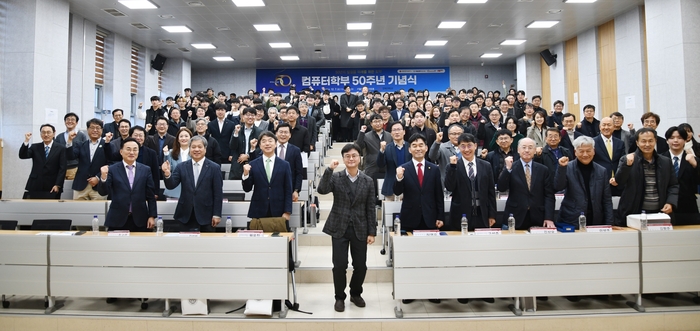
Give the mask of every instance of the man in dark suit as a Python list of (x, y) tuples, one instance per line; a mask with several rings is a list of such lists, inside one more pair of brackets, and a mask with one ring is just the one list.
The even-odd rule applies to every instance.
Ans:
[(393, 201), (395, 197), (393, 187), (396, 180), (396, 170), (398, 166), (407, 162), (411, 159), (411, 155), (408, 150), (408, 146), (404, 140), (405, 132), (404, 128), (401, 122), (396, 121), (389, 124), (389, 130), (393, 141), (389, 143), (380, 142), (380, 149), (377, 155), (377, 167), (385, 167), (386, 171), (381, 192), (387, 200)]
[(195, 136), (190, 139), (189, 148), (191, 159), (179, 164), (171, 173), (170, 164), (166, 161), (162, 166), (167, 189), (173, 189), (181, 184), (181, 192), (173, 218), (181, 223), (181, 232), (193, 231), (214, 232), (221, 219), (222, 212), (223, 182), (219, 165), (205, 157), (208, 142), (203, 136)]
[(544, 165), (533, 162), (533, 158), (535, 151), (535, 141), (529, 138), (524, 138), (519, 141), (518, 152), (520, 160), (514, 162), (513, 157), (509, 156), (504, 159), (505, 166), (498, 180), (498, 191), (509, 191), (503, 217), (503, 223), (507, 224), (507, 219), (511, 213), (516, 220), (516, 230), (526, 230), (532, 227), (555, 227), (553, 220), (555, 201), (552, 183), (548, 170)]
[(361, 296), (363, 291), (362, 287), (367, 270), (366, 262), (367, 256), (367, 244), (371, 245), (375, 240), (377, 225), (375, 206), (375, 199), (372, 179), (368, 176), (359, 171), (360, 149), (356, 144), (346, 144), (341, 151), (346, 170), (336, 173), (332, 172), (339, 164), (339, 160), (332, 160), (322, 177), (317, 188), (319, 194), (333, 193), (333, 203), (332, 208), (322, 231), (332, 237), (333, 280), (335, 292), (335, 300), (334, 309), (338, 312), (344, 311), (345, 305), (344, 301), (347, 296), (345, 290), (347, 282), (346, 273), (348, 262), (348, 247), (352, 256), (353, 274), (349, 284), (351, 301), (358, 307), (365, 307), (366, 303)]
[(162, 99), (158, 96), (152, 96), (150, 99), (152, 106), (146, 110), (146, 114), (145, 125), (148, 135), (152, 135), (156, 133), (155, 132), (156, 121), (159, 117), (163, 116), (167, 113), (163, 107), (162, 109)]
[(151, 169), (146, 165), (136, 161), (139, 154), (140, 146), (134, 138), (128, 138), (122, 141), (120, 148), (120, 154), (123, 161), (114, 165), (101, 167), (101, 178), (96, 187), (98, 192), (102, 195), (111, 195), (112, 201), (104, 225), (110, 230), (126, 230), (134, 232), (145, 232), (154, 227), (157, 214), (157, 208), (155, 194), (155, 187)]
[[(422, 135), (426, 138), (428, 150), (428, 155), (430, 154), (430, 150), (437, 138), (436, 132), (432, 129), (425, 126), (426, 116), (425, 111), (418, 109), (413, 114), (412, 123), (414, 124), (406, 130), (406, 138), (410, 138), (412, 135), (417, 133)], [(431, 158), (428, 156), (429, 160), (436, 161)]]
[[(276, 134), (277, 140), (277, 144), (275, 152), (278, 157), (288, 162), (289, 164), (292, 175), (292, 185), (293, 189), (292, 198), (294, 202), (298, 201), (299, 195), (301, 188), (305, 171), (302, 163), (301, 150), (288, 142), (291, 135), (291, 126), (287, 123), (282, 123), (278, 125)], [(262, 155), (262, 151), (260, 149), (256, 149), (251, 159), (255, 159)]]
[(108, 164), (105, 154), (104, 142), (110, 142), (113, 135), (110, 131), (103, 141), (102, 137), (102, 121), (94, 118), (87, 122), (87, 127), (89, 140), (84, 142), (79, 142), (73, 145), (73, 140), (77, 135), (74, 131), (69, 135), (69, 139), (66, 145), (66, 155), (67, 159), (78, 160), (78, 169), (72, 187), (74, 191), (73, 199), (78, 200), (103, 200), (107, 198), (99, 194), (94, 188), (98, 184), (101, 167)]
[[(261, 132), (254, 124), (256, 113), (255, 107), (248, 107), (243, 110), (241, 117), (244, 125), (236, 125), (230, 139), (229, 145), (230, 153), (235, 158), (231, 163), (231, 170), (229, 175), (229, 179), (234, 180), (241, 179), (244, 165), (250, 162), (251, 142), (254, 141), (257, 143), (257, 139)], [(225, 155), (222, 147), (222, 153)]]
[(657, 146), (656, 131), (648, 126), (635, 132), (635, 137), (637, 148), (636, 152), (628, 154), (621, 159), (614, 178), (610, 180), (611, 186), (622, 185), (624, 189), (621, 195), (615, 219), (615, 226), (627, 226), (626, 217), (631, 214), (640, 214), (643, 209), (647, 214), (661, 212), (670, 215), (673, 221), (673, 213), (678, 204), (679, 185), (672, 162), (669, 158), (660, 155), (654, 150)]
[(678, 202), (677, 207), (674, 211), (675, 218), (674, 225), (695, 225), (700, 224), (700, 215), (698, 211), (696, 198), (697, 186), (700, 182), (700, 172), (698, 166), (700, 159), (696, 156), (684, 149), (688, 134), (685, 130), (675, 126), (668, 129), (665, 134), (669, 146), (669, 150), (661, 155), (669, 158), (672, 162), (673, 168), (679, 183)]
[(383, 130), (383, 121), (380, 115), (374, 114), (370, 117), (371, 130), (367, 132), (367, 128), (364, 124), (361, 128), (355, 143), (360, 147), (363, 152), (364, 168), (363, 172), (367, 175), (376, 180), (378, 178), (384, 178), (385, 172), (385, 167), (381, 167), (377, 165), (377, 156), (381, 147), (381, 142), (389, 143), (392, 139), (389, 133)]
[(292, 211), (292, 173), (288, 162), (275, 155), (275, 151), (277, 140), (276, 136), (270, 131), (266, 131), (260, 134), (259, 139), (260, 148), (263, 155), (244, 165), (242, 177), (244, 192), (250, 192), (255, 187), (247, 216), (251, 218), (282, 217), (289, 221)]
[(494, 176), (494, 181), (497, 181), (501, 173), (505, 167), (505, 159), (510, 156), (516, 162), (519, 158), (518, 153), (511, 148), (513, 140), (511, 131), (504, 129), (500, 129), (494, 134), (498, 147), (494, 150), (489, 152), (488, 150), (482, 148), (481, 155), (482, 159), (484, 159), (491, 165)]
[(396, 109), (392, 110), (390, 113), (393, 121), (399, 121), (403, 119), (404, 119), (405, 115), (409, 113), (410, 112), (406, 109), (402, 107), (404, 107), (404, 102), (402, 99), (399, 99), (395, 100)]
[(344, 86), (344, 94), (340, 96), (340, 113), (341, 137), (343, 141), (352, 141), (352, 133), (353, 125), (355, 122), (351, 116), (353, 113), (357, 116), (355, 108), (358, 102), (358, 99), (356, 95), (351, 94), (351, 89), (349, 85)]
[(225, 118), (226, 112), (226, 107), (219, 103), (216, 110), (216, 118), (208, 123), (208, 132), (213, 138), (217, 140), (219, 146), (223, 157), (221, 161), (223, 163), (233, 163), (234, 156), (238, 157), (238, 154), (233, 152), (230, 146), (232, 139), (232, 135), (236, 126), (235, 123)]
[[(660, 116), (652, 112), (647, 112), (642, 115), (641, 120), (644, 128), (650, 128), (656, 131), (660, 122)], [(655, 151), (660, 154), (665, 152), (669, 150), (669, 146), (666, 140), (662, 137), (657, 134), (656, 138), (656, 142)], [(635, 144), (631, 144), (629, 151), (631, 153), (635, 152), (638, 147), (636, 143), (636, 137), (635, 140)]]
[[(130, 131), (130, 136), (139, 144), (139, 148), (137, 151), (137, 162), (147, 165), (150, 169), (155, 187), (155, 194), (157, 199), (160, 189), (160, 165), (156, 151), (144, 146), (144, 144), (146, 137), (146, 132), (144, 128), (140, 126), (133, 126)], [(104, 146), (106, 155), (108, 162), (113, 161), (117, 163), (123, 160), (123, 155), (120, 150), (121, 142), (126, 140), (121, 140), (120, 145), (116, 146), (113, 142), (105, 142)]]
[[(70, 112), (64, 116), (65, 131), (56, 135), (55, 136), (54, 142), (58, 143), (65, 146), (71, 133), (75, 132), (78, 135), (73, 139), (74, 143), (87, 141), (88, 139), (87, 135), (82, 131), (78, 129), (79, 118), (77, 114)], [(74, 180), (77, 171), (78, 161), (76, 160), (67, 160), (65, 179), (70, 180)]]
[(121, 109), (114, 109), (112, 112), (113, 121), (104, 125), (103, 130), (103, 137), (108, 133), (112, 133), (113, 137), (118, 137), (119, 135), (119, 123), (123, 118), (123, 110)]
[[(297, 118), (298, 125), (305, 127), (309, 133), (309, 147), (311, 151), (315, 150), (315, 145), (317, 141), (318, 132), (317, 129), (317, 123), (315, 118), (311, 116), (308, 112), (308, 104), (304, 101), (299, 102), (298, 111), (298, 120)], [(288, 111), (288, 118), (289, 116), (289, 109)]]
[(57, 143), (54, 144), (55, 127), (49, 124), (43, 124), (40, 128), (42, 142), (28, 145), (32, 135), (31, 131), (25, 134), (25, 142), (20, 146), (19, 155), (19, 159), (32, 159), (32, 169), (26, 184), (24, 198), (33, 199), (59, 199), (61, 194), (65, 178), (66, 170), (66, 150), (65, 146)]
[(613, 225), (613, 208), (609, 180), (612, 174), (604, 167), (594, 162), (594, 156), (599, 153), (594, 146), (598, 145), (595, 140), (587, 136), (583, 136), (574, 140), (575, 151), (577, 158), (571, 162), (567, 156), (562, 156), (557, 163), (558, 167), (554, 179), (554, 191), (567, 190), (560, 208), (558, 222), (566, 223), (578, 228), (579, 224), (578, 218), (583, 213), (586, 217), (587, 225)]
[[(624, 142), (618, 139), (613, 136), (614, 127), (612, 118), (608, 117), (600, 119), (600, 134), (592, 138), (594, 139), (595, 145), (595, 156), (593, 160), (596, 163), (604, 167), (611, 177), (614, 177), (620, 159), (626, 155)], [(614, 196), (620, 196), (624, 188), (621, 184), (617, 186), (611, 187), (611, 194)]]
[(449, 138), (447, 142), (440, 143), (443, 139), (444, 132), (439, 132), (428, 155), (428, 157), (440, 166), (441, 180), (444, 187), (444, 183), (448, 166), (447, 166), (450, 162), (450, 158), (455, 155), (459, 154), (459, 138), (464, 132), (463, 127), (458, 123), (453, 123), (448, 126), (447, 133)]
[[(175, 137), (169, 134), (168, 133), (168, 118), (160, 116), (156, 121), (156, 133), (153, 135), (149, 135), (144, 142), (144, 146), (149, 148), (153, 150), (157, 153), (158, 159), (158, 164), (163, 164), (163, 147), (167, 146), (171, 150), (175, 141)], [(148, 131), (148, 128), (145, 129)]]
[(309, 130), (307, 128), (300, 125), (298, 120), (299, 116), (299, 110), (295, 106), (291, 106), (287, 108), (287, 121), (290, 125), (292, 130), (291, 135), (289, 142), (299, 148), (303, 152), (309, 154), (311, 150), (311, 138)]
[(220, 165), (223, 157), (217, 140), (212, 137), (207, 131), (208, 127), (206, 119), (201, 118), (196, 120), (195, 129), (195, 134), (203, 137), (208, 141), (206, 152), (206, 158)]
[(583, 112), (584, 116), (583, 120), (579, 123), (577, 125), (576, 131), (593, 138), (600, 134), (600, 121), (595, 118), (595, 106), (588, 104), (583, 107)]
[(559, 145), (561, 138), (558, 128), (548, 128), (546, 131), (546, 140), (547, 146), (541, 149), (541, 153), (535, 156), (535, 161), (545, 165), (548, 169), (551, 178), (554, 178), (558, 167), (559, 160), (562, 156), (571, 159), (571, 152), (567, 149)]
[(581, 132), (575, 131), (576, 121), (576, 115), (569, 113), (567, 113), (562, 116), (562, 122), (563, 128), (560, 133), (561, 133), (561, 140), (560, 145), (570, 151), (574, 150), (573, 145), (573, 141), (577, 138), (583, 135)]

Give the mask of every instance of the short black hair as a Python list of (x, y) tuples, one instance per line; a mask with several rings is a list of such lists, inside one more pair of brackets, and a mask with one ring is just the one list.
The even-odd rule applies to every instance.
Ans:
[(44, 127), (49, 127), (51, 128), (53, 133), (57, 132), (56, 131), (55, 127), (53, 125), (46, 123), (48, 124), (42, 124), (40, 127), (40, 132), (43, 128)]
[(129, 136), (132, 136), (135, 130), (136, 131), (140, 131), (144, 133), (145, 135), (146, 131), (145, 128), (141, 126), (137, 125), (132, 127), (131, 127), (129, 132)]
[(246, 115), (246, 114), (250, 113), (254, 115), (258, 114), (257, 113), (257, 110), (253, 107), (247, 107), (243, 109), (242, 115)]
[(189, 88), (185, 88), (184, 91), (185, 92), (192, 92), (192, 89), (188, 87)]
[(554, 132), (559, 135), (560, 135), (560, 132), (558, 128), (554, 127), (550, 127), (548, 128), (547, 129), (545, 135), (546, 135), (550, 132)]
[(416, 114), (420, 114), (424, 117), (426, 117), (426, 115), (424, 111), (420, 109), (418, 109), (414, 112), (413, 116), (414, 118)]
[(170, 101), (175, 99), (171, 96), (168, 96), (166, 99), (166, 101)]
[(507, 135), (507, 136), (512, 138), (512, 133), (510, 130), (506, 129), (501, 129), (497, 131), (496, 131), (495, 135), (496, 139), (503, 135)]
[(86, 124), (87, 124), (87, 128), (89, 129), (92, 124), (95, 124), (100, 126), (100, 128), (103, 128), (104, 126), (104, 124), (102, 120), (95, 118), (91, 118), (93, 119), (88, 120)]
[(560, 100), (558, 100), (554, 102), (553, 105), (553, 106), (557, 106), (555, 105), (560, 104), (563, 108), (564, 106), (564, 102)]
[(297, 114), (299, 114), (299, 111), (297, 107), (293, 106), (289, 106), (287, 109), (287, 113), (289, 113), (290, 110), (292, 110)]
[(610, 114), (611, 119), (613, 116), (617, 117), (621, 117), (624, 121), (624, 115), (621, 113), (617, 111)]
[(126, 122), (129, 126), (130, 127), (131, 127), (131, 123), (130, 120), (126, 119), (123, 119), (118, 122), (119, 125), (124, 122)]
[(276, 129), (278, 131), (280, 130), (278, 129), (285, 127), (289, 129), (289, 130), (291, 134), (291, 125), (289, 123), (283, 122), (284, 123), (279, 123)]
[(352, 150), (354, 150), (358, 152), (359, 153), (361, 153), (361, 149), (357, 144), (353, 143), (349, 144), (347, 144), (342, 148), (341, 152), (341, 156), (343, 156)]
[(523, 96), (525, 95), (525, 91), (521, 90), (518, 90), (516, 93), (516, 95), (523, 95)]
[(383, 120), (381, 116), (382, 115), (376, 114), (372, 114), (370, 118), (370, 122), (371, 122), (378, 119), (381, 120)]
[(119, 112), (122, 113), (123, 116), (123, 110), (121, 109), (117, 109), (119, 108), (115, 109), (112, 111), (112, 115), (114, 115), (115, 112)]
[(274, 139), (275, 142), (277, 142), (277, 138), (275, 134), (268, 130), (266, 130), (259, 134), (258, 141), (260, 141), (265, 137), (269, 137), (273, 139)]
[(409, 143), (410, 146), (414, 141), (420, 140), (424, 141), (422, 142), (427, 145), (427, 140), (425, 136), (423, 134), (419, 133), (414, 133), (409, 139), (408, 143)]
[(576, 116), (574, 114), (570, 113), (565, 113), (562, 117), (562, 119), (564, 119), (568, 117), (573, 117), (574, 121), (576, 121)]
[(642, 128), (636, 131), (635, 136), (635, 141), (639, 141), (639, 139), (640, 135), (646, 133), (650, 133), (650, 132), (654, 135), (654, 139), (657, 140), (657, 135), (656, 131), (650, 128), (645, 128)]
[(215, 110), (223, 109), (226, 110), (228, 109), (228, 107), (225, 103), (221, 102), (217, 103), (216, 102), (214, 109), (215, 107)]
[(676, 126), (672, 126), (666, 131), (665, 136), (667, 140), (670, 139), (670, 138), (674, 132), (678, 132), (679, 135), (684, 141), (687, 140), (688, 135), (686, 130), (684, 129), (680, 129), (680, 128)]
[(541, 101), (542, 97), (540, 95), (536, 95), (534, 96), (530, 99), (534, 101), (534, 99), (540, 99)]
[(121, 141), (120, 150), (123, 149), (125, 144), (129, 142), (135, 142), (139, 148), (140, 146), (136, 140), (133, 138), (129, 137), (125, 139), (124, 139)]
[(464, 133), (459, 136), (458, 144), (465, 143), (472, 143), (476, 144), (478, 143), (476, 137), (473, 135), (469, 133)]
[(64, 123), (65, 121), (68, 117), (75, 117), (77, 123), (78, 121), (79, 123), (79, 119), (78, 115), (72, 112), (67, 113), (64, 117)]
[(168, 118), (167, 118), (163, 116), (159, 116), (159, 118), (158, 116), (155, 122), (157, 125), (158, 121), (164, 120), (162, 121), (165, 121), (167, 125), (168, 123)]
[(217, 96), (226, 96), (226, 93), (223, 91), (221, 91), (217, 93)]
[(392, 131), (394, 126), (396, 125), (400, 125), (402, 129), (406, 130), (405, 129), (403, 125), (400, 121), (395, 121), (391, 123), (390, 123), (389, 127), (390, 131)]
[(152, 96), (150, 99), (150, 101), (159, 101), (162, 99), (158, 96)]

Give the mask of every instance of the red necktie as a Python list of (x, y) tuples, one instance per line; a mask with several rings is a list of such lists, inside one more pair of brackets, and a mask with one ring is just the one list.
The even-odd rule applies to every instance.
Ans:
[(423, 178), (424, 176), (422, 168), (422, 163), (419, 163), (417, 164), (418, 168), (417, 173), (419, 184), (422, 188)]

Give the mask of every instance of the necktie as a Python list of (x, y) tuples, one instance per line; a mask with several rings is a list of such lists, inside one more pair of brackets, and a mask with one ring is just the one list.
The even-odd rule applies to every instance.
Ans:
[(194, 183), (195, 187), (196, 187), (200, 173), (200, 165), (198, 162), (196, 162), (194, 163), (193, 164)]
[(525, 175), (528, 188), (529, 191), (531, 187), (531, 175), (530, 168), (529, 164), (525, 164)]
[(469, 162), (468, 165), (469, 169), (468, 171), (468, 175), (471, 181), (474, 181), (475, 174), (474, 176), (473, 162)]
[(127, 172), (129, 183), (131, 188), (133, 188), (134, 176), (134, 165), (127, 165)]
[(268, 182), (271, 180), (271, 161), (272, 161), (269, 157), (266, 161), (265, 168), (267, 176)]
[(676, 156), (674, 156), (673, 161), (674, 159), (674, 163), (673, 164), (676, 175), (678, 178), (679, 172), (679, 158)]
[(279, 157), (284, 160), (285, 158), (285, 147), (282, 143), (282, 145), (280, 145)]
[(422, 163), (419, 163), (417, 164), (418, 168), (417, 173), (419, 184), (422, 188), (423, 178), (424, 176), (422, 168)]
[(45, 146), (45, 158), (48, 158), (49, 153), (50, 149), (49, 146)]
[(606, 146), (609, 158), (612, 160), (613, 154), (611, 139), (606, 139)]

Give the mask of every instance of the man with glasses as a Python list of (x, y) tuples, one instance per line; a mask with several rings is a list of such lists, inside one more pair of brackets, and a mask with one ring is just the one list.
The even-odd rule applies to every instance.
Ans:
[(217, 140), (212, 137), (207, 131), (208, 127), (208, 122), (205, 118), (201, 118), (196, 120), (195, 129), (195, 134), (203, 137), (207, 139), (206, 154), (206, 158), (220, 165), (222, 161), (222, 153)]
[[(65, 146), (69, 138), (69, 134), (73, 132), (77, 134), (73, 141), (75, 143), (87, 141), (88, 139), (87, 135), (83, 132), (77, 129), (77, 126), (79, 122), (79, 118), (77, 114), (71, 112), (64, 115), (64, 123), (66, 128), (65, 132), (55, 137), (55, 142)], [(78, 160), (67, 160), (67, 166), (65, 174), (65, 179), (70, 180), (74, 180), (77, 170), (78, 164)]]
[(370, 118), (371, 127), (371, 131), (367, 132), (367, 126), (363, 125), (355, 143), (360, 147), (363, 152), (364, 173), (372, 178), (375, 183), (375, 196), (377, 192), (377, 187), (376, 180), (385, 177), (385, 168), (377, 165), (377, 156), (380, 150), (382, 142), (387, 143), (391, 142), (391, 135), (383, 129), (383, 120), (381, 116), (377, 114), (373, 114)]
[(72, 187), (74, 191), (73, 200), (103, 200), (107, 197), (99, 194), (94, 188), (98, 183), (101, 167), (108, 164), (105, 154), (104, 143), (110, 141), (113, 135), (110, 131), (103, 140), (101, 137), (103, 129), (103, 122), (98, 119), (92, 119), (87, 122), (89, 141), (73, 144), (73, 139), (78, 134), (70, 133), (66, 148), (66, 155), (67, 159), (78, 160), (78, 169)]
[[(161, 164), (163, 163), (163, 147), (167, 146), (171, 150), (175, 141), (175, 137), (167, 133), (169, 125), (168, 124), (168, 119), (164, 117), (159, 117), (156, 121), (156, 134), (148, 136), (145, 141), (144, 146), (156, 151), (158, 158), (158, 163)], [(160, 180), (159, 176), (156, 180)], [(148, 132), (148, 127), (146, 129)]]
[(365, 307), (366, 303), (361, 296), (363, 291), (362, 287), (366, 273), (367, 245), (373, 244), (375, 240), (377, 225), (375, 206), (375, 199), (372, 179), (359, 170), (360, 156), (360, 148), (355, 144), (346, 144), (341, 151), (345, 167), (344, 171), (333, 173), (339, 164), (339, 160), (332, 160), (322, 176), (317, 189), (318, 194), (333, 193), (333, 206), (322, 231), (332, 237), (333, 280), (335, 292), (335, 300), (334, 309), (338, 312), (344, 312), (346, 295), (345, 290), (347, 282), (346, 273), (348, 262), (348, 247), (352, 258), (353, 273), (350, 283), (350, 300), (358, 307)]
[(296, 146), (309, 155), (311, 149), (310, 140), (311, 140), (309, 130), (301, 125), (300, 125), (298, 120), (299, 116), (299, 112), (298, 108), (294, 106), (287, 107), (287, 121), (291, 127), (291, 136), (289, 140), (290, 143)]
[(393, 186), (396, 179), (396, 170), (398, 166), (410, 160), (411, 156), (408, 150), (407, 145), (404, 140), (405, 132), (404, 128), (400, 121), (390, 123), (389, 127), (392, 141), (387, 144), (386, 142), (380, 142), (380, 149), (377, 158), (377, 167), (385, 167), (385, 175), (381, 193), (385, 196), (385, 200), (391, 201), (398, 200), (393, 191)]
[(54, 143), (55, 127), (49, 124), (43, 124), (40, 128), (42, 142), (29, 145), (32, 136), (31, 132), (26, 133), (24, 143), (20, 146), (19, 155), (19, 159), (32, 159), (32, 168), (26, 184), (24, 198), (27, 199), (59, 199), (61, 194), (65, 178), (66, 168), (66, 154), (65, 145)]
[[(137, 157), (136, 162), (146, 164), (150, 169), (152, 178), (154, 182), (156, 198), (157, 198), (160, 191), (160, 164), (158, 161), (158, 156), (156, 151), (144, 146), (144, 143), (146, 139), (146, 129), (140, 126), (134, 126), (130, 131), (130, 137), (134, 139), (138, 144)], [(117, 146), (114, 142), (105, 142), (104, 146), (105, 150), (105, 154), (108, 162), (112, 162), (111, 164), (117, 163), (123, 161), (123, 155), (120, 149), (121, 146), (126, 139), (121, 141), (121, 145)]]
[(437, 162), (441, 176), (441, 182), (444, 184), (447, 168), (450, 163), (450, 159), (451, 157), (459, 154), (458, 144), (459, 146), (459, 138), (464, 132), (462, 125), (458, 123), (453, 123), (447, 128), (448, 136), (448, 142), (440, 143), (443, 138), (443, 132), (438, 133), (435, 141), (432, 146), (428, 155), (428, 158)]
[[(231, 171), (229, 175), (229, 179), (242, 179), (243, 166), (251, 160), (250, 153), (256, 149), (256, 147), (250, 145), (253, 141), (257, 147), (257, 138), (261, 132), (254, 124), (257, 112), (255, 108), (251, 107), (248, 107), (243, 110), (242, 115), (243, 126), (237, 124), (235, 127), (229, 143), (230, 153), (235, 159), (231, 163)], [(211, 122), (210, 124), (210, 132), (211, 130)]]
[(494, 180), (497, 180), (504, 167), (505, 159), (509, 157), (513, 158), (514, 160), (518, 160), (519, 156), (511, 148), (513, 140), (511, 131), (505, 129), (501, 129), (495, 133), (498, 149), (489, 152), (484, 149), (481, 152), (481, 157), (491, 164), (494, 176)]

